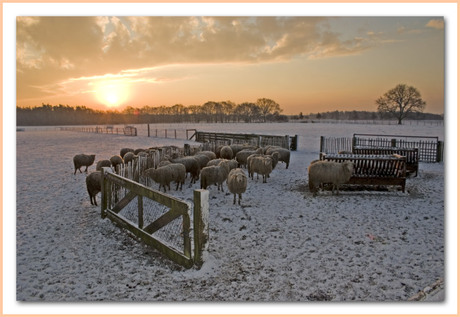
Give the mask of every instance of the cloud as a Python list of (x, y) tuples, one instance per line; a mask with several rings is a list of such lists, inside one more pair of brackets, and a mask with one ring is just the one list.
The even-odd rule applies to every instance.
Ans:
[(426, 25), (426, 27), (432, 28), (440, 30), (444, 29), (444, 20), (442, 19), (431, 19)]
[[(361, 36), (345, 36), (338, 31), (334, 32), (327, 26), (329, 17), (189, 17), (185, 16), (169, 17), (156, 16), (152, 17), (17, 17), (17, 66), (18, 100), (31, 93), (26, 91), (30, 87), (48, 87), (58, 82), (64, 82), (70, 78), (79, 78), (99, 76), (106, 74), (119, 74), (128, 69), (134, 70), (170, 65), (240, 63), (265, 63), (290, 60), (300, 57), (317, 59), (336, 56), (355, 55), (369, 49), (377, 44), (378, 32), (370, 32)], [(176, 80), (175, 74), (156, 76), (149, 72), (143, 79), (148, 80)]]

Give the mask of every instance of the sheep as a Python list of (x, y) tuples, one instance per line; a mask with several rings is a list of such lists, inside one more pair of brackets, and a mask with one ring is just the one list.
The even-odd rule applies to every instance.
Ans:
[(171, 161), (167, 160), (163, 160), (159, 162), (158, 167), (160, 167), (168, 165), (173, 164)]
[(115, 155), (110, 158), (111, 165), (113, 166), (114, 170), (116, 170), (118, 165), (122, 165), (124, 162), (122, 157), (118, 155)]
[(170, 165), (166, 165), (158, 168), (157, 169), (151, 168), (145, 170), (144, 173), (155, 182), (159, 184), (159, 190), (161, 190), (162, 185), (166, 193), (166, 187), (167, 185), (169, 191), (170, 189), (170, 184), (174, 179), (174, 173), (173, 169)]
[(265, 154), (270, 155), (275, 151), (279, 153), (279, 161), (286, 163), (286, 169), (288, 169), (290, 161), (290, 150), (277, 146), (268, 146), (270, 147), (266, 147)]
[(234, 156), (233, 157), (233, 152), (230, 146), (223, 146), (220, 150), (220, 158), (231, 160)]
[(316, 161), (308, 166), (309, 188), (310, 190), (315, 196), (317, 192), (317, 188), (320, 184), (327, 183), (333, 183), (332, 192), (334, 194), (334, 187), (338, 196), (339, 192), (339, 188), (340, 184), (347, 183), (350, 179), (352, 175), (353, 171), (353, 163), (350, 161), (345, 161), (340, 163), (331, 161)]
[(225, 160), (227, 159), (219, 158), (215, 158), (217, 159), (210, 160), (207, 164), (206, 166), (218, 166), (220, 162), (224, 161)]
[(146, 150), (142, 148), (137, 148), (139, 149), (135, 149), (134, 151), (130, 151), (132, 152), (136, 155), (137, 155), (141, 152), (146, 152)]
[(228, 161), (229, 167), (229, 171), (234, 169), (237, 168), (238, 168), (238, 162), (234, 159)]
[(215, 153), (211, 151), (202, 151), (198, 152), (195, 156), (200, 155), (204, 155), (209, 158), (209, 160), (215, 159), (217, 158)]
[(201, 169), (207, 166), (207, 164), (211, 159), (206, 155), (201, 152), (197, 153), (199, 154), (194, 155), (194, 158), (198, 161), (200, 168)]
[(256, 150), (257, 148), (257, 146), (246, 144), (232, 144), (230, 146), (233, 152), (233, 158), (235, 158), (236, 154), (241, 151), (244, 150)]
[(271, 153), (272, 163), (272, 169), (275, 169), (279, 160), (279, 156), (280, 156), (278, 151), (274, 151), (276, 152)]
[(270, 156), (254, 154), (248, 158), (248, 172), (251, 176), (253, 180), (253, 174), (256, 173), (259, 175), (262, 175), (263, 179), (263, 183), (266, 183), (270, 173), (272, 172), (272, 163), (273, 165), (272, 157)]
[(186, 169), (186, 173), (189, 173), (191, 177), (191, 181), (190, 184), (196, 182), (199, 178), (201, 168), (199, 163), (195, 156), (188, 156), (186, 157), (185, 157), (169, 160), (173, 163), (180, 163), (184, 165)]
[(132, 161), (133, 161), (136, 156), (133, 152), (128, 152), (123, 156), (123, 160), (125, 164), (127, 164)]
[(74, 168), (75, 168), (74, 175), (76, 174), (76, 170), (78, 169), (81, 173), (81, 167), (86, 166), (85, 172), (89, 171), (88, 170), (88, 167), (92, 165), (94, 163), (96, 154), (95, 156), (93, 153), (92, 155), (80, 154), (73, 156)]
[(89, 174), (86, 178), (86, 184), (88, 193), (90, 197), (90, 198), (91, 205), (93, 205), (97, 206), (96, 196), (100, 191), (101, 193), (101, 184), (102, 176), (101, 171), (97, 171)]
[(176, 183), (176, 191), (180, 188), (182, 191), (182, 186), (185, 182), (186, 174), (186, 169), (184, 165), (180, 163), (173, 163), (166, 165), (168, 166), (172, 169), (173, 173), (173, 181), (177, 182)]
[(201, 189), (207, 189), (207, 187), (213, 184), (217, 184), (218, 190), (223, 190), (223, 183), (227, 178), (229, 171), (229, 165), (228, 161), (223, 161), (217, 166), (209, 166), (202, 169), (200, 175), (201, 182), (200, 183)]
[(237, 168), (230, 171), (227, 178), (227, 185), (230, 192), (234, 194), (234, 199), (233, 204), (236, 204), (236, 196), (238, 193), (238, 202), (239, 206), (242, 197), (242, 193), (246, 192), (247, 184), (247, 177), (243, 169), (239, 168)]
[(112, 165), (110, 160), (101, 160), (97, 162), (96, 167), (96, 171), (102, 171), (102, 167), (111, 167), (111, 165)]
[(230, 160), (219, 158), (220, 159), (215, 159), (208, 162), (207, 166), (217, 166), (223, 161), (224, 161), (228, 162), (229, 166), (229, 170), (230, 170), (234, 169), (238, 167), (238, 163), (236, 160), (232, 159)]
[(246, 167), (247, 165), (247, 159), (250, 155), (255, 154), (263, 154), (263, 150), (264, 149), (260, 148), (256, 150), (244, 149), (238, 152), (235, 156), (235, 158), (238, 163), (238, 167), (242, 167), (240, 166)]
[(125, 154), (129, 152), (133, 152), (134, 154), (134, 149), (130, 148), (122, 148), (120, 151), (120, 157), (122, 157), (123, 158)]

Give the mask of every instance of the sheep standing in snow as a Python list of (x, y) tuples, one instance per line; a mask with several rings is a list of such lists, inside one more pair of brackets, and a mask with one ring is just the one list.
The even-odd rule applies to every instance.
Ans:
[(186, 173), (189, 173), (191, 177), (191, 181), (190, 184), (195, 183), (199, 178), (201, 168), (199, 163), (195, 156), (188, 156), (186, 157), (185, 157), (169, 160), (173, 163), (180, 163), (184, 165), (186, 169)]
[(96, 196), (100, 191), (101, 193), (101, 183), (102, 175), (100, 171), (96, 171), (98, 172), (93, 172), (89, 174), (86, 178), (86, 184), (88, 193), (90, 197), (90, 201), (92, 205), (96, 205), (97, 206)]
[(277, 146), (267, 146), (265, 149), (265, 153), (266, 155), (270, 155), (274, 152), (278, 152), (279, 154), (279, 161), (286, 163), (286, 169), (288, 169), (290, 161), (290, 150)]
[(202, 152), (199, 152), (199, 153), (193, 156), (198, 162), (200, 169), (201, 169), (207, 166), (207, 163), (211, 160), (208, 155), (202, 154)]
[(176, 183), (176, 190), (178, 190), (180, 185), (180, 189), (182, 190), (182, 186), (185, 182), (186, 174), (186, 169), (184, 165), (180, 163), (173, 163), (166, 165), (168, 166), (172, 169), (173, 175), (173, 181), (177, 182)]
[(233, 154), (232, 148), (229, 146), (223, 146), (220, 150), (220, 158), (231, 160), (234, 157)]
[(271, 156), (262, 155), (256, 154), (254, 154), (249, 157), (248, 158), (248, 172), (252, 179), (255, 172), (259, 175), (262, 175), (263, 179), (263, 183), (266, 183), (270, 173), (271, 173), (273, 168), (272, 167), (273, 161)]
[(102, 171), (102, 167), (109, 167), (110, 169), (111, 165), (111, 161), (109, 160), (101, 160), (97, 162), (96, 167), (96, 171)]
[(207, 187), (213, 184), (216, 185), (217, 183), (218, 191), (223, 189), (223, 183), (227, 178), (230, 169), (228, 161), (223, 161), (217, 166), (208, 166), (202, 169), (200, 174), (200, 178), (201, 182), (200, 183), (201, 189), (207, 189)]
[(160, 191), (162, 186), (163, 187), (165, 192), (166, 192), (166, 187), (167, 185), (169, 191), (170, 189), (170, 184), (174, 179), (174, 173), (173, 168), (170, 167), (170, 165), (165, 165), (167, 166), (163, 166), (156, 169), (152, 168), (146, 169), (144, 173), (149, 177), (155, 182), (159, 184), (159, 189)]
[(227, 178), (227, 183), (229, 191), (234, 194), (234, 199), (233, 204), (236, 204), (236, 196), (238, 193), (238, 202), (239, 206), (242, 197), (242, 193), (246, 192), (247, 184), (247, 177), (243, 169), (239, 168), (237, 168), (230, 171)]
[(333, 183), (332, 192), (333, 194), (336, 187), (336, 193), (339, 194), (339, 186), (349, 181), (352, 175), (353, 171), (353, 163), (349, 161), (341, 162), (341, 163), (330, 161), (316, 161), (308, 166), (309, 186), (310, 191), (316, 195), (317, 190), (318, 186), (324, 183)]
[(74, 175), (76, 174), (76, 170), (78, 169), (81, 173), (81, 167), (86, 166), (85, 172), (89, 171), (88, 170), (88, 167), (92, 165), (94, 163), (96, 154), (94, 155), (78, 154), (73, 157), (74, 167), (75, 168)]
[(238, 166), (241, 167), (247, 167), (247, 160), (250, 155), (255, 154), (263, 154), (263, 150), (264, 149), (260, 148), (256, 150), (246, 149), (244, 149), (238, 152), (235, 156), (236, 161), (238, 162)]
[(234, 169), (238, 167), (238, 163), (236, 160), (232, 159), (231, 160), (219, 158), (220, 159), (215, 159), (208, 162), (207, 166), (217, 166), (223, 161), (224, 161), (228, 162), (229, 166), (229, 170), (230, 170)]

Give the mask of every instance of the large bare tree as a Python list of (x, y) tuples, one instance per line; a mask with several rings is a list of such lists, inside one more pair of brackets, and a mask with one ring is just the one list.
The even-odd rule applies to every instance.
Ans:
[(282, 110), (279, 104), (274, 101), (270, 99), (265, 98), (261, 98), (256, 101), (256, 103), (259, 108), (263, 118), (263, 122), (266, 122), (266, 119), (267, 115), (282, 112)]
[(407, 86), (406, 84), (398, 84), (396, 87), (390, 90), (376, 100), (378, 107), (378, 111), (381, 113), (389, 113), (393, 116), (398, 120), (398, 124), (402, 124), (402, 120), (407, 117), (408, 114), (412, 112), (421, 112), (425, 108), (426, 102), (422, 100), (420, 92), (415, 88), (411, 86)]

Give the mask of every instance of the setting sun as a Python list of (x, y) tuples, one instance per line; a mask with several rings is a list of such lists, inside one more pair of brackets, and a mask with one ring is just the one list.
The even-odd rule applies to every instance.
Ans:
[(115, 108), (120, 106), (127, 100), (129, 93), (128, 85), (126, 83), (116, 82), (105, 82), (98, 85), (95, 91), (96, 96), (99, 102), (103, 103), (106, 107)]

